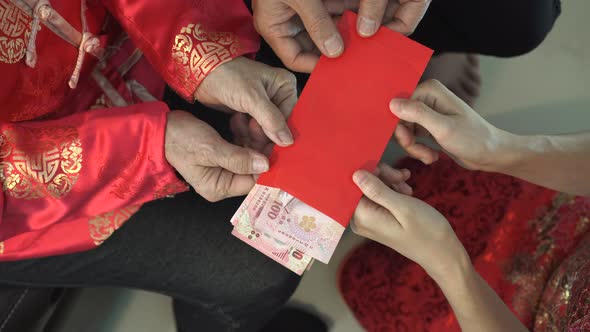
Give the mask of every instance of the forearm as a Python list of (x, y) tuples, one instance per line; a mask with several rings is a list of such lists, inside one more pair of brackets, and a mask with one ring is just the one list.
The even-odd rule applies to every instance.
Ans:
[(590, 196), (590, 132), (588, 133), (550, 136), (520, 136), (509, 134), (508, 143), (503, 148), (503, 159), (494, 170), (506, 174), (517, 177), (536, 184), (553, 189), (577, 195)]
[(488, 284), (475, 270), (468, 258), (454, 268), (449, 269), (445, 275), (439, 277), (433, 276), (442, 290), (453, 309), (457, 319), (463, 332), (499, 332), (510, 331), (515, 332), (524, 331), (528, 331)]

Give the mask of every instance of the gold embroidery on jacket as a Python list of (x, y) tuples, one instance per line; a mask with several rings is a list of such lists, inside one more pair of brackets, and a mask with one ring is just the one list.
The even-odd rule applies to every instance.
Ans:
[(185, 183), (181, 183), (180, 181), (174, 181), (173, 183), (169, 183), (165, 184), (161, 187), (155, 191), (153, 196), (155, 200), (173, 196), (174, 194), (188, 190), (189, 186)]
[(140, 172), (142, 165), (142, 161), (146, 159), (144, 153), (139, 152), (132, 156), (128, 156), (133, 158), (130, 163), (127, 158), (118, 161), (118, 165), (129, 165), (120, 171), (117, 177), (112, 183), (110, 194), (119, 199), (125, 199), (128, 197), (132, 197), (136, 195), (138, 190), (136, 180), (137, 177)]
[(32, 18), (27, 15), (9, 0), (0, 0), (0, 62), (8, 63), (11, 64), (19, 61), (26, 55), (26, 44), (30, 34), (30, 26)]
[(22, 199), (36, 199), (51, 196), (59, 199), (70, 192), (77, 180), (82, 167), (83, 150), (77, 130), (72, 127), (58, 127), (30, 128), (17, 127), (3, 131), (0, 136), (0, 180), (2, 184), (3, 191), (12, 197)]
[[(554, 239), (550, 236), (551, 230), (557, 225), (558, 219), (558, 212), (561, 207), (569, 202), (573, 196), (561, 193), (554, 198), (550, 207), (539, 216), (530, 221), (533, 230), (537, 231), (537, 238), (539, 242), (534, 253), (519, 253), (514, 255), (510, 262), (505, 268), (505, 273), (508, 280), (518, 287), (512, 299), (514, 309), (520, 318), (525, 316), (530, 310), (536, 306), (543, 292), (543, 286), (554, 267), (554, 257), (556, 247), (554, 243)], [(538, 261), (543, 257), (553, 264), (539, 264)]]
[[(590, 237), (586, 236), (580, 243), (580, 244), (569, 257), (565, 259), (552, 275), (544, 290), (544, 295), (539, 304), (534, 331), (564, 331), (568, 330), (568, 320), (572, 317), (578, 309), (584, 310), (586, 308), (578, 308), (583, 304), (576, 301), (570, 304), (573, 294), (582, 295), (578, 293), (588, 288), (587, 283), (587, 276), (582, 272), (590, 265)], [(582, 289), (573, 290), (580, 285)], [(577, 331), (586, 331), (586, 329), (580, 329)]]
[[(572, 287), (574, 280), (569, 275), (563, 274), (567, 266), (575, 266), (574, 271), (582, 266), (579, 261), (587, 262), (590, 255), (590, 245), (586, 245), (584, 250), (578, 248), (576, 252), (585, 252), (585, 258), (577, 261), (570, 258), (563, 263), (564, 242), (570, 242), (588, 231), (588, 210), (586, 204), (578, 202), (574, 196), (559, 192), (554, 198), (551, 205), (547, 209), (541, 210), (537, 217), (529, 221), (532, 227), (530, 231), (535, 233), (537, 239), (536, 250), (530, 253), (524, 252), (515, 254), (504, 268), (506, 278), (517, 287), (511, 300), (513, 308), (520, 318), (532, 316), (536, 331), (564, 331), (566, 316), (559, 309), (567, 306), (573, 293)], [(569, 235), (570, 231), (575, 229), (575, 235)], [(572, 220), (573, 224), (568, 224), (568, 220)], [(590, 236), (585, 239), (590, 241)], [(557, 231), (567, 228), (561, 232)]]
[(132, 205), (132, 206), (109, 212), (93, 217), (89, 221), (89, 234), (95, 245), (99, 246), (107, 239), (126, 221), (140, 209), (140, 205)]
[(180, 30), (180, 34), (176, 35), (172, 50), (172, 57), (176, 64), (177, 71), (188, 90), (195, 90), (202, 80), (214, 69), (218, 66), (232, 59), (239, 52), (239, 42), (237, 38), (234, 34), (225, 32), (207, 32), (201, 24), (190, 24)]

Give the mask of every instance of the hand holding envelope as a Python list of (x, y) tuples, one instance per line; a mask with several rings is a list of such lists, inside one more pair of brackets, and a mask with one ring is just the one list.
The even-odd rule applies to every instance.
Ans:
[(286, 66), (291, 70), (310, 73), (319, 60), (319, 54), (329, 57), (339, 57), (346, 46), (334, 23), (339, 20), (341, 15), (347, 10), (358, 12), (356, 27), (359, 34), (364, 37), (372, 37), (381, 25), (405, 35), (413, 33), (429, 7), (431, 0), (257, 0), (253, 0), (252, 5), (256, 29), (263, 37)]
[(295, 144), (288, 147), (275, 147), (270, 158), (270, 171), (260, 177), (257, 185), (232, 219), (235, 228), (233, 234), (297, 273), (302, 273), (313, 257), (327, 264), (362, 195), (352, 180), (352, 174), (359, 169), (374, 170), (399, 120), (390, 112), (388, 105), (392, 98), (410, 98), (431, 55), (431, 50), (387, 28), (381, 28), (372, 38), (361, 38), (356, 31), (356, 15), (347, 11), (338, 26), (346, 48), (342, 56), (334, 59), (321, 57), (287, 123), (294, 134)]

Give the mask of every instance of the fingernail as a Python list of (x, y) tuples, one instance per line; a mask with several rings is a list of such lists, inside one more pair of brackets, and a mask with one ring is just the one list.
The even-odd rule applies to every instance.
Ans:
[(402, 106), (403, 101), (398, 99), (394, 99), (390, 101), (389, 107), (392, 113), (393, 113), (396, 115), (401, 115), (403, 111)]
[(263, 173), (267, 171), (268, 171), (269, 167), (268, 161), (265, 159), (259, 158), (255, 158), (252, 165), (254, 173)]
[(376, 31), (377, 25), (375, 21), (367, 18), (365, 17), (360, 17), (357, 28), (360, 35), (365, 37), (372, 36)]
[(285, 145), (290, 145), (294, 143), (293, 137), (290, 131), (286, 129), (279, 131), (277, 135), (278, 135), (279, 140)]
[(333, 35), (333, 36), (326, 40), (324, 44), (325, 49), (329, 56), (337, 56), (342, 52), (343, 48), (343, 43), (339, 35)]
[(366, 173), (365, 175), (363, 171), (356, 171), (353, 176), (353, 180), (357, 185), (361, 185), (366, 179), (367, 178)]

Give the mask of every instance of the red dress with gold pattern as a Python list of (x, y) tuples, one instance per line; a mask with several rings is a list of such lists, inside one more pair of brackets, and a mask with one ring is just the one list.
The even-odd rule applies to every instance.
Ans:
[[(590, 331), (590, 199), (571, 196), (545, 189), (511, 177), (498, 174), (468, 171), (458, 166), (446, 156), (432, 166), (424, 166), (414, 160), (403, 160), (400, 166), (412, 170), (411, 183), (415, 189), (415, 196), (426, 201), (446, 216), (468, 252), (476, 269), (524, 324), (533, 331), (564, 331), (573, 332)], [(452, 310), (438, 286), (419, 266), (386, 247), (374, 242), (368, 242), (355, 249), (342, 264), (339, 275), (339, 286), (345, 300), (363, 327), (371, 332), (402, 331), (461, 331)]]
[(255, 52), (259, 43), (250, 14), (241, 0), (166, 0), (82, 0), (0, 0), (0, 104), (0, 180), (3, 188), (0, 198), (0, 260), (11, 260), (69, 253), (93, 248), (102, 243), (145, 202), (186, 190), (187, 186), (178, 179), (163, 155), (167, 106), (160, 101), (166, 83), (188, 100), (192, 100), (195, 90), (205, 77), (219, 65), (238, 56)]

